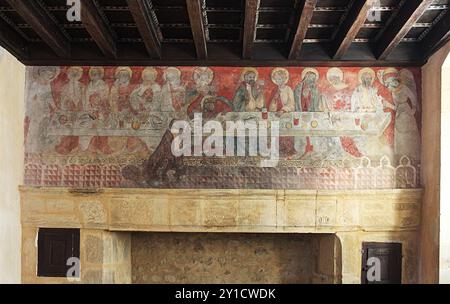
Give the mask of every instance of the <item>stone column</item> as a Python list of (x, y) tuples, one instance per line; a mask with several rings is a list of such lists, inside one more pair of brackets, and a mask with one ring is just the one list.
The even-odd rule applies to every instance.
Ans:
[(362, 245), (359, 234), (356, 232), (340, 232), (336, 234), (340, 241), (342, 250), (342, 284), (361, 284), (361, 274), (362, 256), (361, 252), (362, 248)]
[(82, 229), (80, 235), (81, 245), (80, 249), (81, 259), (81, 279), (83, 283), (124, 284), (131, 284), (131, 234), (124, 232), (111, 232), (107, 231)]

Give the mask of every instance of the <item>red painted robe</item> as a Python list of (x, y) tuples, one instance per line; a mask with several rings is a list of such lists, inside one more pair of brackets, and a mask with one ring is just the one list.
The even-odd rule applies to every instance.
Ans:
[[(83, 104), (85, 93), (85, 86), (79, 82), (71, 82), (67, 84), (62, 88), (60, 105), (63, 110), (73, 112), (83, 111)], [(77, 136), (63, 136), (59, 144), (55, 148), (56, 152), (60, 154), (65, 155), (69, 154), (73, 151), (79, 147), (80, 142), (80, 138)]]
[[(88, 111), (91, 111), (96, 118), (103, 116), (104, 118), (108, 117), (111, 109), (110, 108), (108, 97), (109, 97), (109, 88), (104, 82), (100, 82), (96, 84), (89, 84), (87, 91), (87, 101)], [(108, 137), (104, 136), (96, 136), (91, 139), (88, 150), (94, 153), (98, 151), (106, 155), (112, 154), (113, 152), (108, 143)]]
[[(349, 112), (351, 109), (351, 97), (350, 99), (351, 93), (349, 88), (344, 88), (340, 90), (337, 89), (332, 86), (329, 86), (323, 89), (324, 92), (332, 101), (333, 110), (339, 112)], [(363, 156), (357, 147), (354, 141), (351, 137), (346, 137), (344, 136), (340, 138), (341, 145), (345, 152), (346, 152), (353, 156), (358, 158)]]
[(232, 107), (221, 100), (216, 98), (213, 112), (207, 111), (202, 108), (202, 101), (206, 95), (199, 92), (194, 92), (188, 106), (187, 110), (188, 118), (193, 119), (195, 113), (202, 113), (204, 119), (214, 119), (219, 113), (230, 112), (233, 110)]
[(130, 94), (132, 93), (133, 89), (131, 85), (120, 85), (118, 86), (114, 86), (111, 93), (116, 95), (112, 98), (114, 98), (116, 103), (118, 112), (129, 111), (127, 112), (133, 113), (134, 111), (130, 103)]

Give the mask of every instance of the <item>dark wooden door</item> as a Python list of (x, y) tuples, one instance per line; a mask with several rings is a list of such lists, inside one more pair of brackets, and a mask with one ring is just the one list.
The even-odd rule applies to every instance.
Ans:
[(38, 236), (38, 276), (43, 277), (66, 277), (68, 269), (71, 267), (66, 265), (69, 258), (80, 258), (80, 229), (46, 229), (40, 228)]
[[(398, 243), (363, 243), (362, 254), (362, 273), (361, 280), (362, 284), (401, 284), (402, 280), (402, 244)], [(375, 261), (379, 261), (380, 280), (372, 280), (374, 272)], [(368, 265), (368, 260), (372, 263)]]

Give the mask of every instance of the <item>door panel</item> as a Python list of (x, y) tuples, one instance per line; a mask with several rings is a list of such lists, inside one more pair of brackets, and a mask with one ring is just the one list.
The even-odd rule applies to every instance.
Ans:
[[(401, 284), (402, 278), (402, 244), (398, 243), (363, 243), (362, 254), (362, 271), (361, 280), (362, 284)], [(380, 281), (371, 281), (368, 274), (373, 276), (375, 270), (376, 261), (380, 262)], [(368, 265), (369, 259), (372, 264)], [(370, 258), (376, 258), (374, 260)]]

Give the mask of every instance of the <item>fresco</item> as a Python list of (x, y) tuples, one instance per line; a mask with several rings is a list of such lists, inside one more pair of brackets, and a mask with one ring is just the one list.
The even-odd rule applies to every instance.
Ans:
[[(121, 187), (187, 188), (330, 189), (414, 188), (419, 186), (420, 150), (420, 70), (415, 68), (311, 68), (291, 67), (287, 68), (203, 67), (29, 67), (27, 71), (27, 91), (25, 129), (25, 184), (35, 186), (60, 186), (82, 188)], [(169, 149), (174, 136), (168, 129), (174, 120), (192, 120), (195, 113), (202, 113), (204, 121), (278, 121), (280, 125), (279, 162), (275, 168), (260, 167), (260, 157), (208, 157), (204, 156), (174, 157)]]

